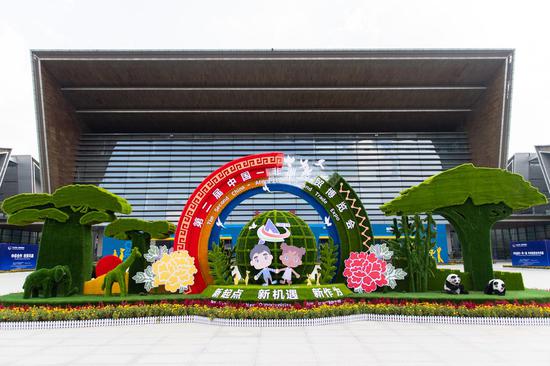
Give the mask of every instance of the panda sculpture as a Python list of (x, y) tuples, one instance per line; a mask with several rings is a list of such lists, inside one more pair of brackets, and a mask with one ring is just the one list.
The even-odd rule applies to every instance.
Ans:
[(488, 283), (485, 288), (484, 293), (490, 295), (497, 295), (504, 296), (506, 292), (506, 287), (504, 281), (503, 281), (499, 279), (493, 279), (488, 282)]
[(447, 276), (444, 287), (444, 291), (449, 294), (468, 294), (468, 291), (465, 290), (463, 285), (461, 284), (461, 280), (459, 276), (456, 274), (451, 274)]

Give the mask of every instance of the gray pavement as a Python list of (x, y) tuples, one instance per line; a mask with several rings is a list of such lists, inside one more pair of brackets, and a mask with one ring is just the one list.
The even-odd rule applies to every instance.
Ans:
[[(0, 331), (0, 365), (76, 365), (80, 364), (111, 365), (154, 365), (167, 364), (190, 365), (301, 365), (419, 365), (550, 365), (550, 350), (548, 346), (550, 327), (453, 325), (380, 322), (356, 322), (347, 324), (312, 327), (274, 328), (239, 328), (192, 324), (180, 324), (21, 331)], [(549, 288), (550, 270), (522, 270), (528, 287)], [(0, 274), (0, 293), (17, 292), (25, 278), (25, 273)]]
[(108, 365), (156, 365), (167, 364), (190, 365), (286, 365), (410, 365), (550, 365), (550, 353), (547, 342), (550, 337), (550, 327), (531, 327), (448, 325), (371, 322), (357, 322), (348, 324), (315, 327), (277, 328), (237, 328), (191, 324), (183, 324), (44, 330), (0, 332), (0, 365), (77, 365), (81, 364)]

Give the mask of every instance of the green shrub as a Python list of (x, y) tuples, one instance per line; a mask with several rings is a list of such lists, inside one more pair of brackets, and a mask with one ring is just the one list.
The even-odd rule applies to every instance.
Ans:
[(332, 238), (329, 238), (328, 242), (320, 245), (320, 283), (325, 284), (330, 283), (333, 279), (336, 273), (337, 268), (336, 266), (338, 254), (337, 247), (336, 247)]
[(215, 285), (224, 285), (232, 283), (231, 271), (232, 255), (232, 251), (226, 251), (221, 244), (212, 243), (212, 249), (208, 253), (208, 262), (211, 274), (213, 278)]
[(433, 272), (433, 276), (430, 276), (428, 283), (428, 291), (443, 291), (443, 289), (446, 279), (449, 274), (457, 274), (461, 277), (461, 282), (466, 290), (472, 290), (472, 282), (470, 274), (462, 271), (450, 269), (444, 269), (438, 268)]
[(433, 277), (433, 272), (435, 268), (435, 261), (429, 251), (435, 246), (436, 231), (435, 222), (429, 213), (423, 221), (418, 214), (411, 219), (407, 216), (402, 216), (399, 224), (396, 218), (393, 221), (392, 230), (396, 238), (387, 242), (391, 250), (394, 250), (394, 258), (402, 263), (403, 267), (407, 273), (408, 283), (408, 290), (412, 292), (424, 292), (428, 290), (428, 284), (430, 277)]
[(505, 282), (507, 290), (512, 290), (510, 291), (519, 290), (525, 290), (524, 281), (523, 283), (522, 273), (511, 272), (499, 271), (494, 271), (494, 277), (502, 280)]

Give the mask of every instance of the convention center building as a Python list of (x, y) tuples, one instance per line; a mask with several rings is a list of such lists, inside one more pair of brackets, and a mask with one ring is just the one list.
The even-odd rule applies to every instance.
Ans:
[[(135, 209), (132, 216), (150, 220), (163, 219), (176, 223), (189, 196), (205, 177), (222, 165), (236, 158), (256, 153), (276, 151), (338, 171), (356, 191), (368, 212), (376, 238), (389, 238), (392, 218), (382, 215), (379, 206), (395, 197), (401, 191), (439, 172), (467, 162), (480, 166), (505, 168), (507, 161), (514, 50), (370, 50), (238, 51), (61, 51), (39, 50), (32, 52), (42, 183), (46, 193), (69, 183), (97, 184), (127, 199)], [(274, 209), (294, 212), (309, 223), (320, 238), (326, 235), (320, 218), (308, 204), (286, 193), (266, 193), (245, 201), (233, 211), (221, 232), (220, 240), (232, 244), (242, 226), (258, 213)], [(452, 228), (442, 218), (438, 223), (439, 240), (444, 242), (451, 257), (460, 256)], [(98, 251), (111, 252), (97, 230)], [(497, 258), (507, 254), (496, 242), (493, 249)]]

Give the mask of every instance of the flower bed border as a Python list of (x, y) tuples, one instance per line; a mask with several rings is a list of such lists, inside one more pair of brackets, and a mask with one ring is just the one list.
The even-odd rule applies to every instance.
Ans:
[(416, 316), (369, 314), (352, 315), (310, 319), (222, 319), (216, 318), (212, 319), (200, 316), (173, 316), (113, 319), (76, 320), (64, 321), (0, 322), (0, 330), (25, 330), (48, 329), (83, 328), (92, 327), (145, 325), (160, 324), (187, 324), (191, 323), (220, 326), (243, 327), (290, 327), (319, 326), (350, 323), (361, 321), (375, 321), (409, 323), (432, 324), (471, 325), (531, 326), (550, 326), (550, 318), (511, 318), (489, 317), (461, 317), (439, 316)]
[[(424, 319), (423, 322), (437, 322), (467, 324), (484, 324), (485, 321), (464, 321), (460, 319), (512, 319), (495, 323), (489, 320), (489, 324), (516, 324), (516, 319), (548, 319), (541, 323), (550, 324), (550, 303), (542, 304), (533, 302), (528, 304), (512, 303), (504, 301), (481, 304), (466, 302), (460, 304), (452, 303), (447, 304), (424, 302), (391, 301), (381, 299), (371, 302), (363, 300), (357, 301), (347, 299), (328, 302), (306, 302), (298, 304), (239, 303), (203, 300), (190, 300), (183, 303), (172, 303), (166, 302), (155, 304), (88, 305), (75, 307), (27, 306), (18, 306), (0, 307), (0, 329), (17, 323), (26, 324), (35, 324), (30, 327), (41, 327), (36, 324), (68, 324), (61, 327), (94, 325), (124, 324), (128, 321), (140, 324), (137, 319), (156, 319), (153, 323), (166, 319), (178, 319), (182, 323), (186, 319), (215, 319), (219, 322), (242, 322), (251, 326), (260, 325), (271, 326), (315, 325), (323, 319), (331, 319), (355, 317), (368, 321), (372, 316), (379, 320), (406, 319)], [(24, 325), (14, 327), (25, 329)], [(527, 324), (524, 320), (519, 323)]]

